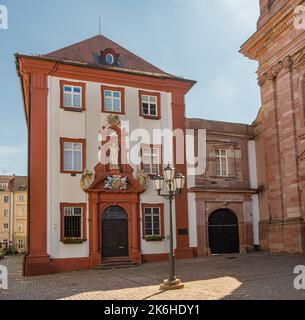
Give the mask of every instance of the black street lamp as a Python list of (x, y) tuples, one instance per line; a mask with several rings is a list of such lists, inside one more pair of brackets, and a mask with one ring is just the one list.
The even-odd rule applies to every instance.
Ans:
[[(175, 174), (175, 169), (169, 164), (164, 170), (164, 177), (160, 176), (155, 176), (153, 179), (153, 188), (157, 191), (158, 195), (168, 200), (169, 200), (170, 212), (169, 218), (170, 228), (170, 235), (169, 270), (169, 279), (164, 281), (164, 282), (160, 287), (161, 290), (166, 290), (181, 289), (185, 286), (180, 280), (176, 278), (175, 273), (175, 257), (173, 245), (173, 228), (172, 205), (173, 201), (175, 197), (181, 194), (185, 184), (185, 177), (180, 173)], [(167, 189), (168, 193), (161, 193), (165, 182)]]

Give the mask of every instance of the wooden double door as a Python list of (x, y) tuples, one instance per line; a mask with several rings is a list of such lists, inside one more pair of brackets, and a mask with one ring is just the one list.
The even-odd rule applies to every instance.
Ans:
[(102, 217), (101, 235), (102, 233), (102, 258), (117, 257), (129, 256), (128, 247), (128, 220), (126, 212), (120, 207), (116, 206), (109, 207), (103, 214)]
[(211, 250), (212, 254), (239, 253), (239, 232), (238, 219), (234, 213), (227, 209), (221, 209), (212, 213), (209, 218), (209, 223), (208, 227), (209, 231), (209, 246)]

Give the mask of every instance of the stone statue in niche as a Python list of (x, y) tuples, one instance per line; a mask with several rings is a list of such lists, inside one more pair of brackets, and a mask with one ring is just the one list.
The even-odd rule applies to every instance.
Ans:
[(110, 149), (109, 162), (109, 166), (111, 170), (115, 169), (119, 169), (119, 148), (118, 143), (113, 142), (113, 143), (110, 144)]
[(147, 180), (148, 178), (146, 174), (145, 176), (144, 170), (142, 170), (140, 166), (137, 166), (136, 177), (141, 186), (146, 190), (147, 188)]

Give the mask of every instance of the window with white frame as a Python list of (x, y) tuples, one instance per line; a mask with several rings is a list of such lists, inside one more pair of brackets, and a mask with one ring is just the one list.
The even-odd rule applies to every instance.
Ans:
[(84, 208), (81, 206), (64, 206), (62, 210), (62, 234), (63, 240), (67, 239), (72, 240), (72, 239), (77, 240), (83, 239), (83, 232), (84, 228), (83, 223)]
[(161, 156), (160, 151), (160, 147), (142, 147), (142, 161), (143, 169), (145, 174), (156, 175), (160, 174)]
[(23, 202), (24, 200), (24, 196), (23, 195), (19, 195), (18, 200), (19, 202)]
[(4, 203), (9, 203), (9, 196), (4, 196)]
[(157, 105), (158, 101), (157, 100), (157, 96), (142, 94), (141, 97), (141, 112), (143, 116), (158, 117), (158, 109)]
[(82, 88), (81, 86), (65, 85), (63, 87), (63, 103), (65, 108), (71, 108), (82, 109)]
[(121, 103), (122, 99), (122, 95), (121, 91), (105, 90), (104, 91), (104, 98), (103, 96), (104, 102), (104, 110), (102, 111), (108, 112), (121, 113), (122, 111)]
[(161, 216), (160, 207), (155, 207), (151, 206), (153, 207), (145, 207), (144, 210), (144, 228), (145, 236), (161, 236)]
[(17, 248), (19, 249), (23, 249), (24, 247), (24, 243), (23, 239), (18, 239), (17, 242)]
[(216, 158), (216, 175), (221, 176), (228, 176), (228, 167), (227, 150), (225, 149), (217, 149), (215, 150)]
[(82, 162), (83, 154), (83, 144), (78, 142), (64, 142), (63, 144), (64, 152), (63, 167), (64, 171), (71, 172), (82, 172), (83, 170), (82, 166), (83, 166)]
[(6, 183), (0, 183), (0, 190), (6, 190), (8, 186), (8, 184)]

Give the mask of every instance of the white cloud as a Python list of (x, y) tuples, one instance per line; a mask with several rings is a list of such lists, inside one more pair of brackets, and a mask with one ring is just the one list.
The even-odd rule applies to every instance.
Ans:
[(24, 143), (23, 145), (7, 146), (1, 146), (0, 144), (0, 174), (8, 175), (9, 174), (26, 175), (27, 173), (27, 147)]

